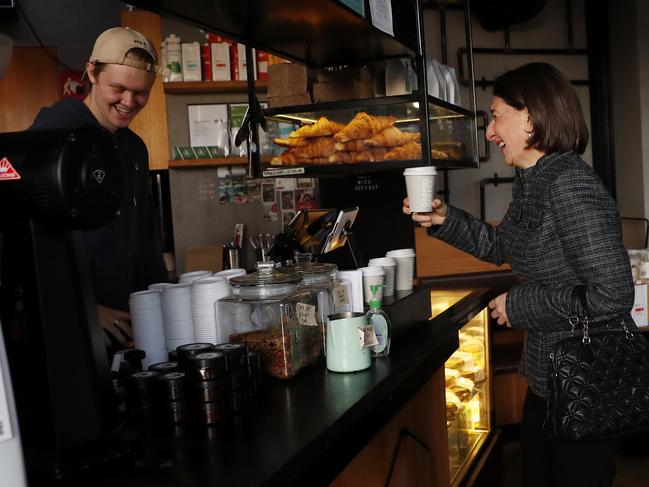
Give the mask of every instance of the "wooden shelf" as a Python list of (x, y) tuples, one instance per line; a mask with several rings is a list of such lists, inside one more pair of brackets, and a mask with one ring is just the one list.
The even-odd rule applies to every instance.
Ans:
[[(197, 159), (169, 160), (168, 165), (170, 169), (195, 168), (233, 166), (245, 166), (249, 163), (247, 157), (225, 157), (221, 158)], [(269, 156), (262, 156), (261, 161), (267, 163), (271, 160)]]
[[(247, 93), (247, 81), (182, 81), (180, 82), (167, 82), (163, 83), (164, 87), (165, 94), (180, 94), (203, 93)], [(262, 92), (267, 90), (268, 80), (257, 80), (255, 83), (255, 88), (257, 92)]]
[(202, 159), (169, 160), (168, 164), (170, 169), (185, 168), (218, 167), (223, 166), (234, 166), (247, 165), (247, 158), (239, 157), (222, 157), (224, 158)]

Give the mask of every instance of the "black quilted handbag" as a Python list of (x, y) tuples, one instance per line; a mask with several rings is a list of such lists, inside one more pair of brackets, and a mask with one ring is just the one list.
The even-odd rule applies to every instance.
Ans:
[[(544, 431), (553, 437), (571, 440), (587, 440), (609, 438), (619, 438), (649, 431), (649, 342), (639, 333), (629, 329), (624, 321), (608, 324), (599, 330), (589, 330), (589, 325), (584, 286), (577, 286), (573, 292), (572, 312), (569, 321), (573, 331), (572, 336), (557, 342), (551, 355), (550, 397)], [(583, 317), (576, 314), (578, 298), (584, 311)], [(581, 331), (575, 330), (581, 323)]]

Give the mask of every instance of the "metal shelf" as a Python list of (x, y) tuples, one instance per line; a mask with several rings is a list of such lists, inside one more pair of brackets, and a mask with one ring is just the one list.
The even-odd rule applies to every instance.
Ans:
[[(421, 166), (422, 160), (411, 160), (409, 161), (388, 161), (361, 163), (335, 164), (328, 164), (284, 166), (269, 166), (262, 168), (261, 172), (263, 177), (344, 177), (356, 174), (387, 173), (394, 173), (406, 168)], [(438, 168), (453, 169), (470, 168), (474, 168), (478, 167), (478, 163), (466, 160), (431, 159), (433, 165)]]
[(362, 63), (373, 60), (417, 55), (418, 51), (417, 14), (414, 0), (392, 0), (394, 37), (374, 27), (369, 19), (370, 14), (367, 8), (364, 17), (337, 0), (306, 1), (302, 0), (213, 0), (208, 2), (204, 0), (131, 0), (133, 5), (204, 28), (255, 48), (313, 67), (320, 67)]

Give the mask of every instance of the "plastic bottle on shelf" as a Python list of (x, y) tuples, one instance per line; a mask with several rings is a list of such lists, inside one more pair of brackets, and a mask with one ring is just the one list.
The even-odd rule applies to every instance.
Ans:
[(371, 348), (373, 357), (389, 356), (391, 337), (391, 323), (389, 317), (381, 308), (381, 300), (376, 296), (380, 288), (385, 286), (376, 284), (370, 286), (372, 297), (369, 303), (370, 309), (366, 315), (368, 324), (373, 327), (378, 343)]
[(159, 74), (162, 76), (163, 82), (168, 82), (169, 80), (170, 71), (168, 65), (166, 50), (166, 44), (163, 40), (160, 45)]
[(167, 63), (169, 70), (169, 81), (183, 81), (182, 64), (181, 39), (174, 34), (170, 34), (165, 40), (166, 46), (166, 51)]

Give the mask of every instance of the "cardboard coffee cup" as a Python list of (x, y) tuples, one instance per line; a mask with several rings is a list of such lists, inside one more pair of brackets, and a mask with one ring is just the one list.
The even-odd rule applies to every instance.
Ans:
[(434, 198), (434, 181), (437, 174), (436, 168), (432, 166), (425, 166), (421, 167), (408, 168), (404, 170), (404, 174), (410, 209), (414, 212), (428, 212), (432, 211), (432, 202)]
[(411, 290), (413, 286), (415, 255), (415, 250), (411, 249), (400, 249), (387, 252), (386, 257), (392, 257), (396, 262), (395, 290), (400, 291)]
[[(363, 278), (363, 294), (365, 303), (369, 303), (372, 297), (370, 285), (384, 285), (385, 281), (386, 272), (382, 267), (378, 266), (376, 267), (366, 267), (360, 268)], [(376, 297), (378, 300), (382, 299), (383, 293), (383, 287), (380, 287), (377, 292)]]
[(369, 260), (368, 266), (372, 267), (377, 266), (382, 267), (386, 272), (383, 293), (384, 296), (393, 296), (394, 294), (395, 281), (396, 269), (396, 262), (393, 258), (389, 257), (383, 257), (381, 258), (374, 258)]

